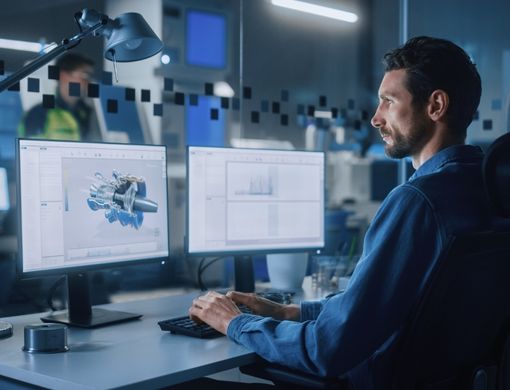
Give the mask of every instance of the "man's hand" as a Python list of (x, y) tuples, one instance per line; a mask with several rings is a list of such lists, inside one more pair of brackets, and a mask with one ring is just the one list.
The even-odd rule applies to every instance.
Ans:
[(280, 304), (258, 296), (253, 293), (244, 293), (232, 291), (225, 295), (238, 304), (243, 304), (247, 306), (252, 310), (254, 314), (269, 317), (280, 320), (299, 320), (300, 316), (300, 307), (294, 304), (288, 305)]
[(192, 305), (189, 310), (189, 315), (194, 321), (206, 323), (220, 332), (226, 334), (230, 321), (235, 317), (241, 314), (241, 312), (232, 299), (227, 296), (211, 291), (204, 295), (194, 299)]

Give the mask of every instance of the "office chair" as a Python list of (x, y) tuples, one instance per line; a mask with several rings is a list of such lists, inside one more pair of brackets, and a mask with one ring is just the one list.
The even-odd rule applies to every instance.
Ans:
[(505, 338), (508, 333), (510, 313), (510, 233), (506, 232), (497, 233), (489, 232), (456, 237), (452, 239), (449, 249), (431, 277), (426, 290), (411, 321), (401, 339), (399, 352), (395, 360), (392, 389), (474, 389), (479, 390), (496, 389), (497, 363), (501, 356)]
[(506, 133), (495, 140), (488, 149), (485, 157), (483, 166), (485, 185), (491, 204), (494, 209), (494, 214), (504, 218), (510, 218), (510, 133)]
[[(510, 389), (510, 223), (510, 134), (505, 134), (494, 142), (488, 150), (483, 165), (485, 185), (500, 231), (480, 232), (451, 238), (428, 281), (421, 299), (413, 311), (398, 341), (396, 354), (390, 374), (390, 383), (379, 384), (381, 388), (404, 389), (459, 389), (482, 390)], [(241, 371), (247, 374), (264, 378), (289, 388), (299, 385), (305, 388), (327, 389), (348, 387), (333, 378), (321, 378), (264, 362), (242, 367)]]

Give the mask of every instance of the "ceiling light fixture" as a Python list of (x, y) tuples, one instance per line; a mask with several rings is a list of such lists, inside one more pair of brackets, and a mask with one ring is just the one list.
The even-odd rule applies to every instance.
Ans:
[(47, 47), (55, 45), (55, 43), (47, 44), (40, 42), (35, 42), (25, 41), (19, 40), (5, 39), (0, 38), (0, 49), (16, 50), (23, 51), (33, 52), (38, 53), (43, 52)]
[(272, 4), (278, 6), (287, 8), (303, 12), (325, 17), (347, 22), (354, 23), (358, 20), (358, 16), (354, 13), (334, 8), (327, 7), (296, 0), (272, 0)]

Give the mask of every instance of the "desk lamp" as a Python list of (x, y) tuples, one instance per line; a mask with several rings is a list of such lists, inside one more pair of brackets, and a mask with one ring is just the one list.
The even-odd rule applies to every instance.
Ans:
[(106, 40), (104, 57), (114, 62), (128, 62), (142, 60), (154, 55), (162, 49), (163, 44), (140, 14), (136, 13), (125, 13), (112, 20), (106, 15), (91, 9), (84, 9), (74, 15), (81, 32), (71, 38), (65, 39), (53, 49), (39, 57), (0, 82), (0, 93), (62, 54), (78, 45), (83, 38), (90, 36), (103, 36)]

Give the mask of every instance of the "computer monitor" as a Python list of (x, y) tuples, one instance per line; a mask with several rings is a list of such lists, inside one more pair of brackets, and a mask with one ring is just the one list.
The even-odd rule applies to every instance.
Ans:
[(227, 36), (228, 32), (227, 19), (225, 14), (190, 8), (186, 12), (186, 63), (190, 65), (216, 69), (225, 69), (227, 61)]
[(235, 289), (243, 291), (254, 291), (252, 263), (241, 256), (254, 254), (312, 250), (324, 247), (325, 242), (324, 219), (324, 166), (325, 160), (323, 152), (269, 150), (203, 147), (189, 146), (187, 156), (188, 197), (187, 252), (192, 255), (235, 255)]
[(18, 188), (20, 220), (19, 245), (19, 271), (22, 277), (67, 274), (69, 294), (67, 312), (54, 314), (41, 319), (46, 322), (60, 322), (83, 327), (91, 327), (141, 317), (137, 314), (107, 311), (99, 308), (91, 308), (88, 283), (86, 271), (167, 258), (169, 253), (166, 157), (165, 146), (71, 142), (27, 139), (19, 139), (17, 146)]

